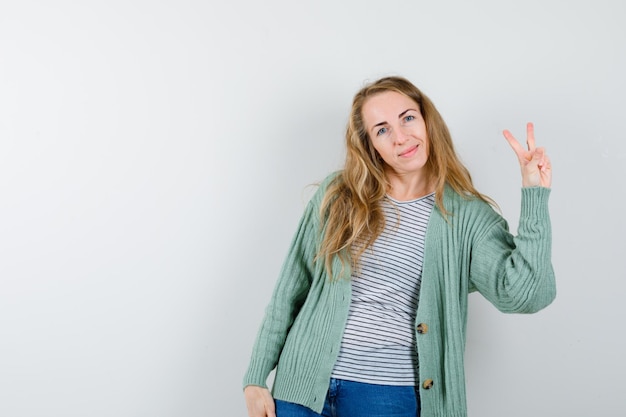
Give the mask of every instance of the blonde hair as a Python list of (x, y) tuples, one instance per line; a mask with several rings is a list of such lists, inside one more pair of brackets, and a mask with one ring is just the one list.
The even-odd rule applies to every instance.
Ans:
[(377, 94), (389, 91), (394, 91), (407, 96), (417, 104), (425, 123), (430, 145), (429, 155), (426, 166), (430, 181), (434, 184), (436, 205), (447, 219), (448, 214), (443, 205), (444, 186), (447, 184), (459, 194), (468, 197), (473, 196), (494, 205), (492, 200), (478, 192), (474, 187), (469, 171), (461, 162), (456, 154), (449, 131), (442, 117), (428, 97), (409, 81), (401, 77), (385, 77), (363, 87), (354, 97), (346, 133), (346, 142), (347, 150), (344, 168), (329, 185), (322, 200), (321, 207), (321, 216), (323, 227), (323, 236), (316, 259), (323, 259), (329, 276), (333, 279), (332, 264), (334, 257), (338, 256), (343, 267), (340, 276), (347, 265), (358, 269), (358, 262), (362, 254), (376, 239), (384, 229), (385, 221), (380, 202), (385, 198), (388, 188), (383, 159), (374, 148), (367, 132), (362, 113), (363, 106), (367, 99)]

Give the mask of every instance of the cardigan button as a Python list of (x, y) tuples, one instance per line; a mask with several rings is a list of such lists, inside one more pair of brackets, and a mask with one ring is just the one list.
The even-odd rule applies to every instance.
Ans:
[(432, 388), (434, 384), (434, 381), (431, 379), (426, 379), (423, 383), (422, 387), (426, 390), (428, 390)]
[(425, 323), (420, 323), (417, 327), (417, 332), (420, 334), (426, 334), (428, 331), (428, 325)]

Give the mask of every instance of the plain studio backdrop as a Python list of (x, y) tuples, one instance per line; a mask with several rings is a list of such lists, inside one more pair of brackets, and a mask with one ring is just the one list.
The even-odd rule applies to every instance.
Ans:
[(500, 132), (509, 128), (523, 143), (526, 121), (534, 121), (538, 144), (545, 146), (553, 160), (554, 178), (550, 205), (553, 222), (553, 260), (558, 282), (557, 301), (536, 316), (502, 315), (478, 294), (471, 295), (466, 362), (470, 416), (623, 416), (625, 412), (626, 336), (621, 329), (626, 312), (625, 227), (626, 4), (621, 0), (333, 1), (41, 1), (3, 1), (0, 5), (0, 415), (4, 417), (170, 417), (246, 416), (241, 383), (256, 332), (300, 215), (316, 183), (343, 164), (343, 136), (352, 96), (364, 83), (386, 75), (402, 75), (413, 81), (433, 100), (448, 123), (459, 152), (480, 190), (496, 199), (514, 231), (518, 223), (521, 179), (516, 159)]

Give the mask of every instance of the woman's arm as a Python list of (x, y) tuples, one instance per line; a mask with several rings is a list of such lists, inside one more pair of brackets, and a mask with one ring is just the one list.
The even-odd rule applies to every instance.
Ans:
[(549, 305), (553, 300), (556, 294), (555, 278), (551, 262), (551, 228), (548, 210), (548, 200), (550, 189), (543, 187), (523, 187), (522, 191), (521, 208), (517, 237), (510, 234), (505, 220), (500, 217), (483, 231), (479, 239), (474, 242), (472, 246), (470, 272), (470, 284), (476, 289), (498, 309), (508, 313), (534, 313)]
[(552, 172), (550, 160), (544, 149), (535, 147), (534, 128), (532, 123), (527, 123), (527, 150), (523, 148), (508, 130), (503, 131), (505, 137), (518, 157), (522, 175), (522, 204), (517, 236), (513, 236), (509, 233), (507, 223), (502, 219), (489, 227), (473, 247), (470, 277), (472, 285), (478, 290), (501, 311), (528, 313), (536, 312), (551, 303), (556, 294), (555, 278), (551, 262), (551, 228), (548, 207)]
[(244, 387), (251, 385), (266, 388), (266, 380), (270, 372), (276, 366), (290, 328), (307, 296), (312, 279), (313, 260), (315, 256), (316, 240), (318, 225), (317, 208), (311, 201), (301, 219), (285, 259), (270, 301), (267, 307), (253, 347), (252, 353), (247, 372), (244, 377)]

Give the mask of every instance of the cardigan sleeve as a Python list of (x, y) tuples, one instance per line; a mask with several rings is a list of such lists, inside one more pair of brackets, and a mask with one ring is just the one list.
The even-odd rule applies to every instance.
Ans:
[(244, 377), (243, 386), (254, 385), (266, 387), (266, 381), (270, 373), (275, 367), (289, 330), (295, 319), (308, 293), (312, 278), (312, 265), (315, 254), (316, 226), (317, 214), (314, 205), (310, 201), (300, 221), (298, 228), (292, 241), (273, 292), (272, 298), (266, 308), (264, 317), (257, 335), (248, 369)]
[(268, 305), (254, 344), (250, 362), (243, 381), (243, 386), (254, 385), (267, 387), (267, 379), (270, 373), (276, 366), (285, 343), (288, 333), (309, 293), (316, 267), (315, 259), (321, 234), (320, 217), (320, 205), (329, 183), (334, 180), (338, 173), (333, 173), (325, 179), (309, 202), (301, 218), (282, 267), (270, 301)]
[(531, 313), (539, 311), (549, 305), (556, 296), (555, 278), (551, 262), (551, 228), (548, 207), (548, 199), (551, 189), (540, 187), (522, 188), (522, 204), (517, 236), (513, 236), (509, 233), (506, 221), (501, 218), (489, 226), (473, 246), (470, 269), (470, 286), (477, 290), (499, 310), (509, 313)]

